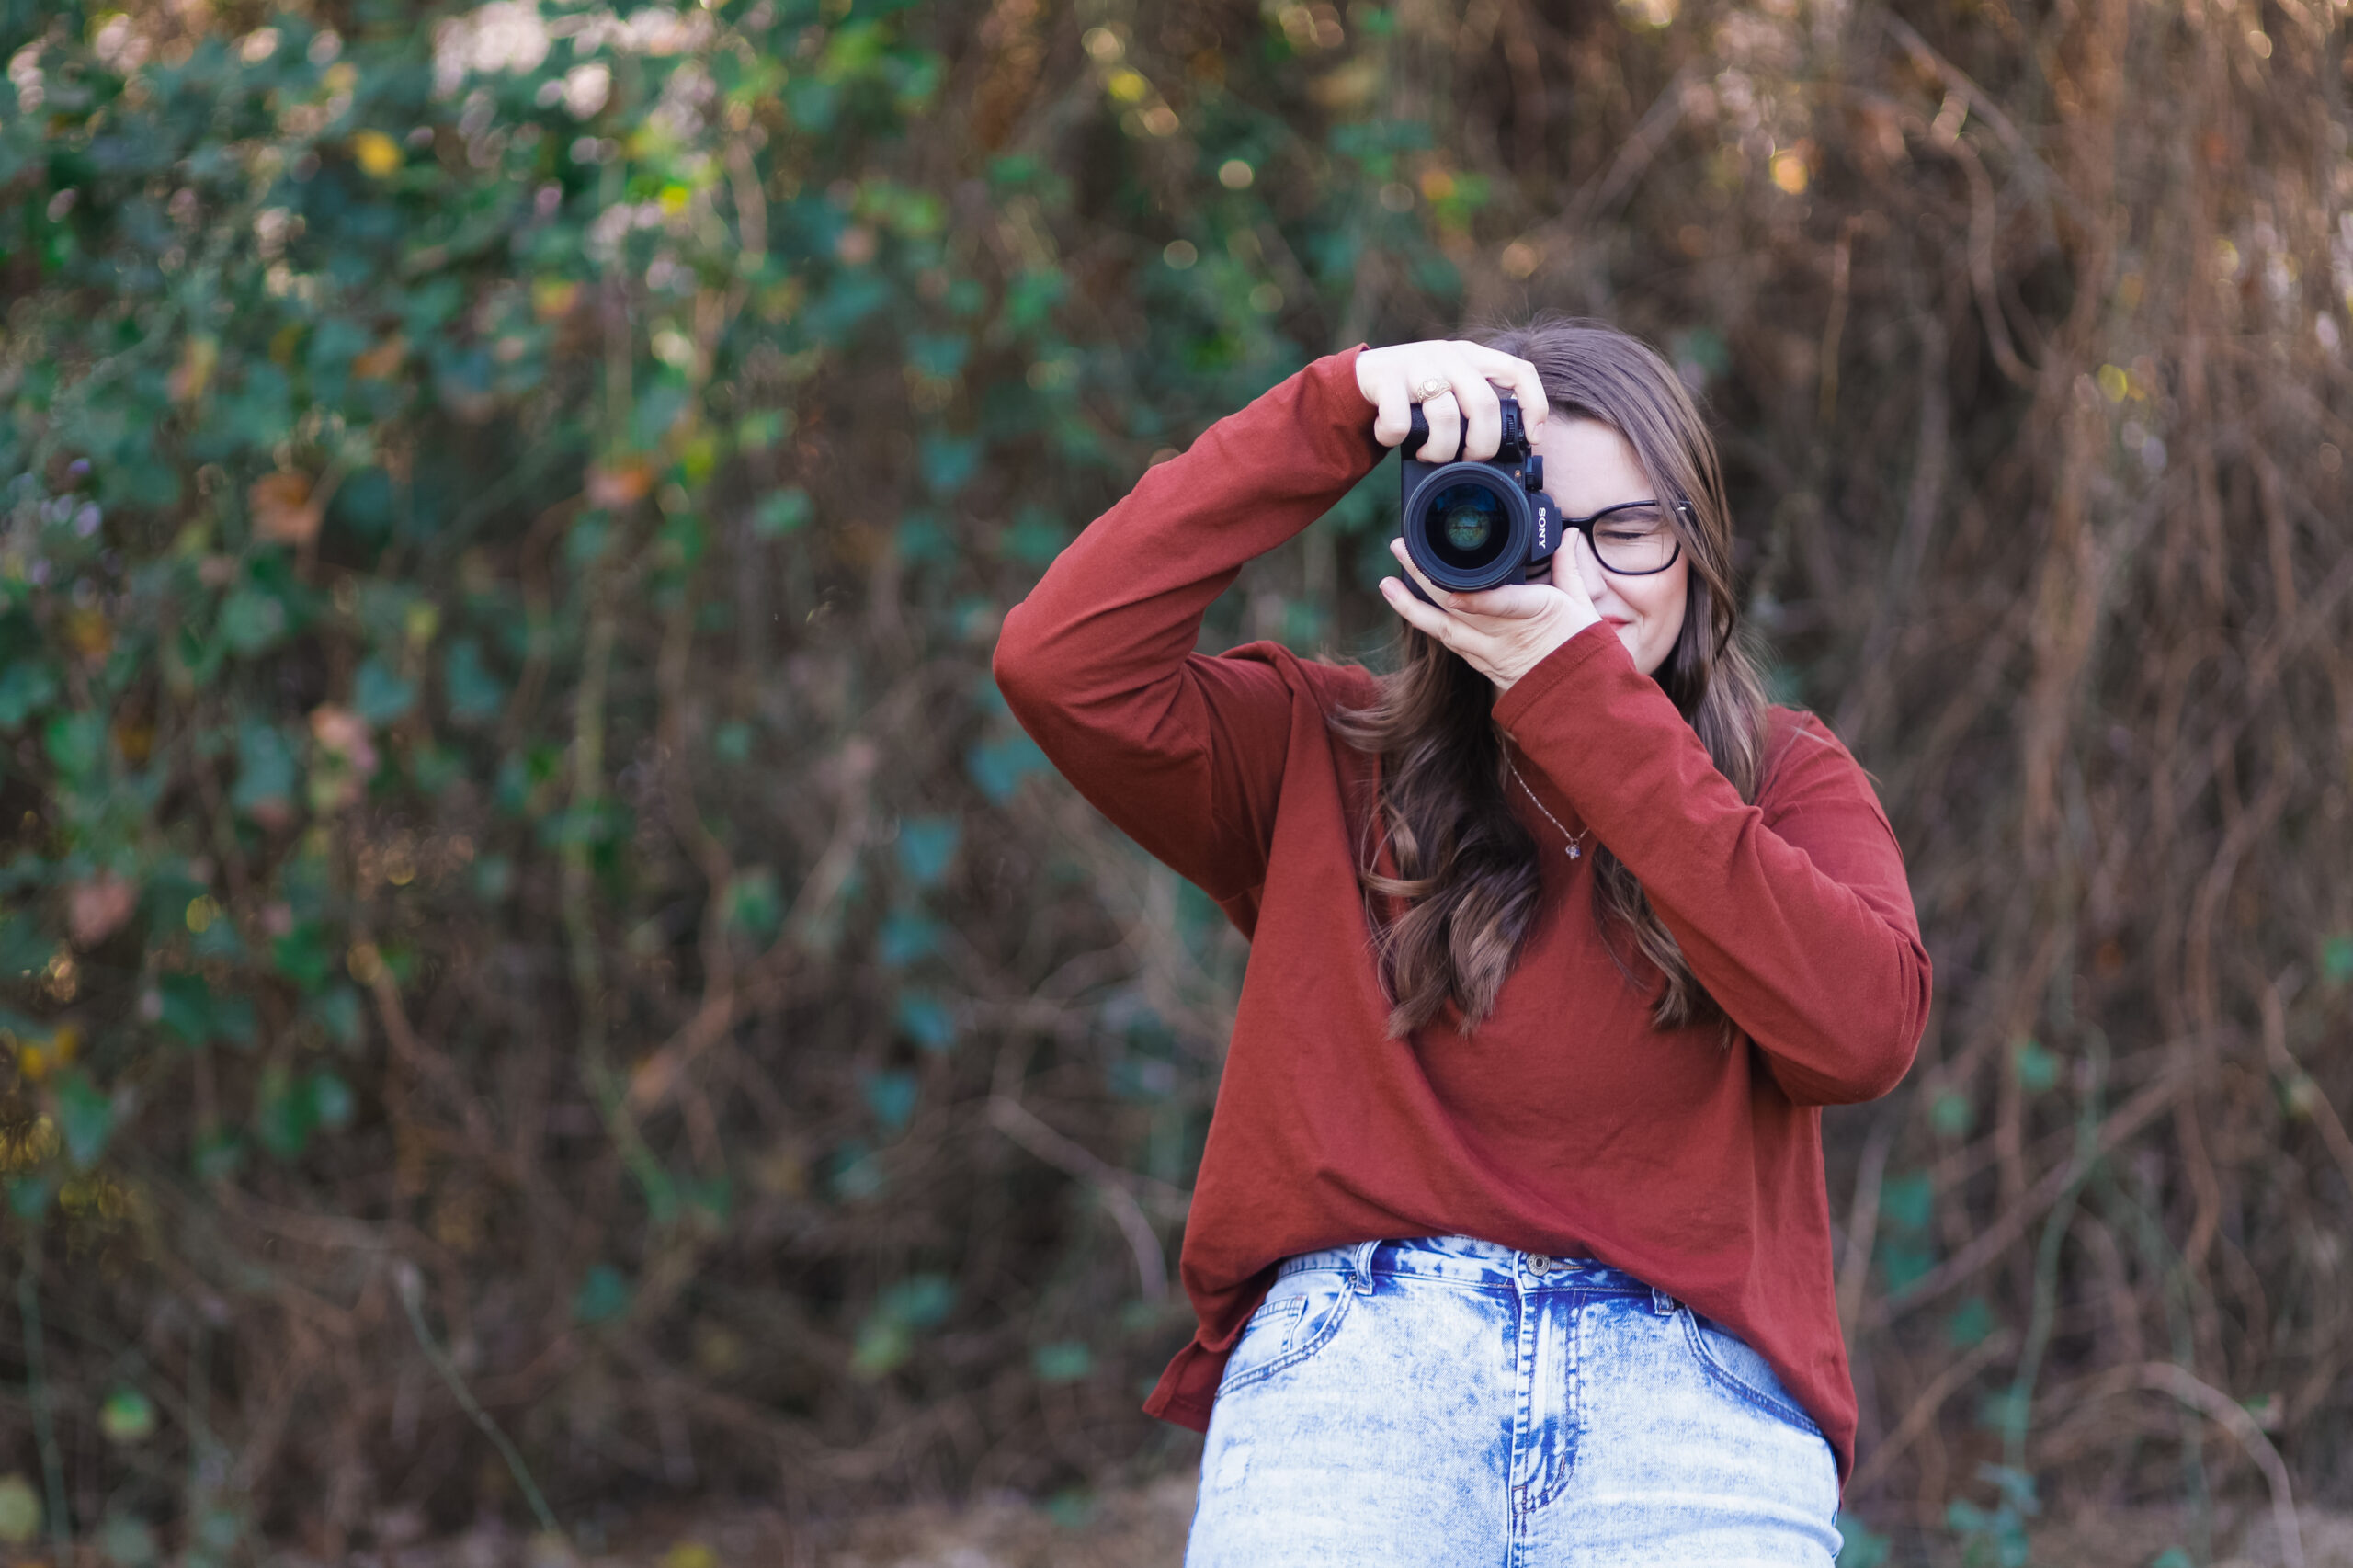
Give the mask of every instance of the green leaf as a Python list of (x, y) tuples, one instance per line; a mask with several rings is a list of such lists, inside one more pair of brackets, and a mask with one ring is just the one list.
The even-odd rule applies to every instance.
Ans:
[(753, 866), (739, 872), (730, 881), (725, 903), (725, 921), (730, 927), (746, 932), (762, 941), (771, 940), (784, 920), (784, 905), (775, 871), (767, 866)]
[(926, 510), (910, 514), (901, 520), (895, 534), (896, 550), (900, 557), (908, 562), (952, 565), (958, 558), (958, 548), (940, 515), (935, 511)]
[(309, 1077), (295, 1078), (282, 1063), (271, 1063), (264, 1069), (257, 1085), (254, 1129), (263, 1146), (280, 1160), (294, 1160), (304, 1151), (319, 1119), (313, 1083)]
[(244, 1157), (244, 1146), (242, 1139), (233, 1131), (222, 1130), (209, 1134), (200, 1134), (196, 1141), (192, 1153), (192, 1167), (198, 1178), (208, 1182), (225, 1178), (241, 1167)]
[(1731, 364), (1729, 347), (1723, 335), (1713, 328), (1702, 325), (1674, 334), (1670, 338), (1670, 356), (1679, 367), (1688, 365), (1696, 368), (1711, 378), (1720, 378), (1729, 371)]
[(1947, 1318), (1944, 1331), (1946, 1342), (1956, 1348), (1966, 1349), (1980, 1344), (1993, 1333), (1996, 1322), (1991, 1305), (1984, 1296), (1972, 1296), (1962, 1301)]
[(954, 1043), (956, 1029), (953, 1016), (949, 1007), (937, 997), (922, 991), (908, 991), (899, 995), (893, 1017), (897, 1029), (926, 1052), (938, 1053), (947, 1051)]
[(1921, 1170), (1887, 1178), (1881, 1187), (1880, 1211), (1885, 1225), (1898, 1233), (1917, 1232), (1927, 1224), (1933, 1213), (1934, 1195), (1933, 1177), (1929, 1172)]
[(904, 820), (901, 826), (896, 846), (901, 868), (918, 886), (932, 887), (940, 881), (955, 854), (961, 836), (960, 824), (951, 817), (926, 817)]
[(26, 720), (55, 699), (59, 687), (48, 669), (29, 657), (20, 656), (11, 661), (5, 671), (0, 671), (0, 729), (13, 731), (21, 727)]
[(241, 656), (252, 657), (269, 649), (286, 631), (289, 619), (284, 602), (274, 595), (248, 587), (234, 591), (222, 603), (219, 628), (232, 648)]
[(1051, 1384), (1074, 1381), (1088, 1376), (1093, 1369), (1094, 1358), (1090, 1348), (1082, 1342), (1070, 1341), (1040, 1345), (1032, 1351), (1033, 1370), (1040, 1381)]
[(1938, 1093), (1929, 1108), (1930, 1127), (1940, 1137), (1954, 1139), (1965, 1137), (1974, 1124), (1975, 1108), (1970, 1096), (1956, 1090), (1948, 1089)]
[(793, 428), (795, 421), (790, 411), (779, 409), (759, 409), (745, 415), (737, 424), (735, 437), (738, 447), (747, 452), (762, 451), (773, 446)]
[(946, 1319), (954, 1307), (958, 1294), (955, 1281), (946, 1274), (918, 1273), (887, 1287), (880, 1300), (880, 1311), (918, 1330), (936, 1327)]
[(631, 1288), (620, 1272), (610, 1264), (599, 1263), (590, 1267), (574, 1296), (572, 1310), (574, 1320), (587, 1325), (618, 1319), (629, 1310), (632, 1295)]
[(1873, 1531), (1859, 1520), (1841, 1512), (1836, 1522), (1844, 1543), (1836, 1560), (1840, 1568), (1882, 1568), (1892, 1554), (1892, 1538)]
[(1060, 272), (1048, 268), (1039, 268), (1019, 272), (1007, 286), (1002, 317), (1009, 329), (1017, 334), (1029, 334), (1045, 324), (1053, 307), (1066, 293), (1066, 283)]
[(2353, 979), (2353, 931), (2335, 933), (2324, 941), (2321, 957), (2321, 969), (2324, 979), (2331, 985), (2340, 985)]
[(480, 724), (497, 719), (505, 709), (507, 688), (483, 663), (479, 642), (470, 636), (454, 640), (449, 646), (444, 659), (444, 683), (451, 716), (463, 724)]
[(305, 992), (317, 991), (327, 983), (335, 970), (336, 952), (324, 922), (307, 919), (271, 941), (271, 961), (276, 971)]
[(44, 748), (52, 764), (68, 782), (81, 786), (91, 781), (103, 761), (106, 741), (104, 716), (95, 713), (60, 713), (52, 715), (44, 727)]
[(826, 1183), (833, 1196), (839, 1201), (856, 1202), (880, 1195), (888, 1182), (880, 1161), (861, 1140), (851, 1139), (839, 1147), (826, 1162)]
[(241, 813), (250, 817), (259, 812), (289, 812), (300, 788), (296, 751), (280, 728), (256, 719), (245, 719), (238, 724), (239, 777), (231, 793), (231, 804)]
[(99, 1416), (101, 1430), (109, 1440), (125, 1444), (142, 1441), (153, 1435), (156, 1426), (156, 1415), (152, 1402), (142, 1393), (133, 1388), (119, 1387), (108, 1395), (102, 1404)]
[(724, 1171), (685, 1183), (683, 1189), (686, 1200), (707, 1217), (714, 1227), (723, 1228), (728, 1224), (733, 1210), (733, 1185)]
[(185, 1044), (200, 1047), (210, 1042), (215, 1036), (210, 988), (200, 974), (174, 972), (160, 976), (155, 985), (160, 1003), (160, 1022), (165, 1030), (178, 1037)]
[(347, 1051), (357, 1049), (365, 1040), (364, 1010), (358, 995), (350, 986), (339, 984), (306, 997), (302, 1006), (302, 1014), (320, 1024), (336, 1045)]
[(349, 1085), (331, 1070), (321, 1068), (313, 1073), (310, 1079), (310, 1089), (319, 1125), (330, 1131), (339, 1131), (349, 1124), (355, 1111), (355, 1095)]
[(862, 1093), (870, 1109), (886, 1131), (894, 1132), (903, 1129), (911, 1119), (919, 1093), (918, 1083), (914, 1074), (904, 1071), (890, 1071), (865, 1075), (862, 1084)]
[(1071, 528), (1040, 508), (1030, 505), (1018, 509), (1011, 524), (999, 536), (996, 548), (1000, 555), (1021, 565), (1042, 569), (1060, 554), (1074, 536)]
[(1026, 733), (1018, 732), (973, 746), (967, 754), (966, 764), (968, 775), (992, 802), (1002, 805), (1008, 801), (1026, 777), (1051, 769), (1049, 759)]
[(46, 1210), (52, 1193), (51, 1179), (46, 1176), (11, 1176), (0, 1178), (0, 1186), (6, 1189), (9, 1210), (19, 1219), (29, 1222), (39, 1220)]
[(380, 659), (371, 657), (360, 665), (354, 677), (353, 710), (370, 725), (386, 726), (405, 715), (414, 705), (416, 694), (415, 683), (402, 678)]
[(1880, 1245), (1876, 1256), (1890, 1292), (1900, 1292), (1926, 1276), (1937, 1265), (1938, 1254), (1933, 1244), (1922, 1242), (1890, 1240)]
[(257, 1042), (257, 1026), (255, 1004), (251, 997), (240, 994), (214, 997), (210, 1008), (213, 1037), (233, 1045), (249, 1049)]
[(961, 335), (927, 335), (911, 334), (907, 341), (907, 358), (911, 365), (925, 375), (936, 378), (952, 377), (962, 369), (969, 356), (971, 346), (970, 338)]
[(2029, 1395), (2024, 1391), (2005, 1388), (1984, 1392), (1979, 1396), (1975, 1423), (1982, 1428), (1992, 1431), (2024, 1430)]
[(854, 1374), (870, 1380), (883, 1376), (906, 1362), (913, 1349), (914, 1335), (906, 1324), (883, 1317), (871, 1317), (858, 1327), (849, 1365)]
[(36, 917), (30, 912), (0, 913), (0, 979), (24, 976), (48, 965), (56, 944), (42, 932)]
[(2055, 1054), (2029, 1037), (2013, 1045), (2013, 1059), (2021, 1090), (2029, 1096), (2038, 1096), (2055, 1086), (2060, 1074), (2060, 1062)]
[(944, 502), (961, 491), (978, 470), (983, 446), (978, 437), (953, 437), (937, 434), (925, 438), (920, 449), (920, 465), (926, 483), (933, 494)]
[(86, 1170), (97, 1162), (114, 1128), (113, 1102), (77, 1068), (67, 1068), (56, 1076), (60, 1127), (68, 1156), (76, 1168)]
[(751, 530), (763, 540), (777, 540), (810, 523), (810, 493), (794, 485), (787, 490), (773, 490), (763, 496), (751, 512)]
[(942, 928), (938, 922), (919, 910), (904, 909), (892, 912), (885, 920), (878, 938), (878, 956), (887, 967), (903, 968), (937, 951)]

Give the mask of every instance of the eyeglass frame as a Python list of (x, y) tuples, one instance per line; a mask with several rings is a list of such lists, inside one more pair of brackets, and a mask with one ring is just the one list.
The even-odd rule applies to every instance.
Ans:
[[(1652, 575), (1669, 569), (1679, 560), (1682, 544), (1680, 533), (1677, 533), (1674, 554), (1659, 567), (1639, 572), (1627, 572), (1609, 566), (1601, 559), (1592, 533), (1593, 525), (1611, 514), (1642, 506), (1659, 506), (1663, 504), (1654, 497), (1619, 504), (1600, 510), (1582, 519), (1563, 517), (1558, 520), (1563, 531), (1574, 529), (1585, 534), (1588, 549), (1604, 570), (1615, 575)], [(1696, 527), (1696, 517), (1689, 503), (1677, 500), (1667, 504), (1687, 525)]]

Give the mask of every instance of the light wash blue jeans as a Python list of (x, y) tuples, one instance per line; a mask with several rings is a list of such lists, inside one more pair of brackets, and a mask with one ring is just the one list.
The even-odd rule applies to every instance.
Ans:
[(1543, 1257), (1459, 1235), (1369, 1244), (1290, 1256), (1237, 1343), (1213, 1404), (1186, 1568), (1370, 1568), (1393, 1564), (1491, 1564), (1512, 1568), (1826, 1565), (1838, 1552), (1836, 1471), (1831, 1447), (1757, 1353), (1737, 1337), (1628, 1274), (1590, 1261)]

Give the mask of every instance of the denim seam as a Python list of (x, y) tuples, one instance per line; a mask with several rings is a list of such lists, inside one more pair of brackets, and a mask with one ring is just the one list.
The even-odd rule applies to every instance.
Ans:
[(1682, 1313), (1687, 1339), (1708, 1375), (1741, 1399), (1818, 1438), (1824, 1435), (1816, 1423), (1802, 1410), (1756, 1389), (1722, 1364), (1707, 1346), (1698, 1314), (1687, 1307)]
[(1520, 1442), (1533, 1440), (1534, 1417), (1540, 1400), (1534, 1387), (1533, 1371), (1541, 1359), (1542, 1310), (1519, 1298), (1511, 1309), (1514, 1314), (1511, 1422), (1512, 1443), (1506, 1448), (1506, 1482), (1511, 1533), (1517, 1539), (1520, 1524), (1536, 1506), (1532, 1487), (1517, 1484)]
[(1586, 1437), (1586, 1404), (1583, 1390), (1584, 1333), (1586, 1312), (1598, 1302), (1598, 1299), (1575, 1305), (1569, 1313), (1566, 1341), (1563, 1426), (1565, 1455), (1552, 1487), (1532, 1501), (1527, 1512), (1530, 1515), (1557, 1500), (1566, 1490), (1578, 1467)]
[[(1309, 1340), (1285, 1352), (1280, 1356), (1229, 1382), (1222, 1382), (1216, 1396), (1221, 1397), (1263, 1381), (1274, 1373), (1303, 1361), (1328, 1343), (1346, 1316), (1357, 1293), (1353, 1289), (1341, 1291), (1325, 1322)], [(1300, 1296), (1302, 1318), (1309, 1297)]]

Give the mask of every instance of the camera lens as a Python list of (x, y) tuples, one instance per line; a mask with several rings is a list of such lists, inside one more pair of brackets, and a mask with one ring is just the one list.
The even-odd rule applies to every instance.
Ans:
[(1509, 521), (1501, 496), (1485, 484), (1460, 483), (1449, 484), (1431, 498), (1427, 513), (1426, 537), (1435, 554), (1448, 566), (1462, 572), (1476, 572), (1493, 563), (1510, 534)]

